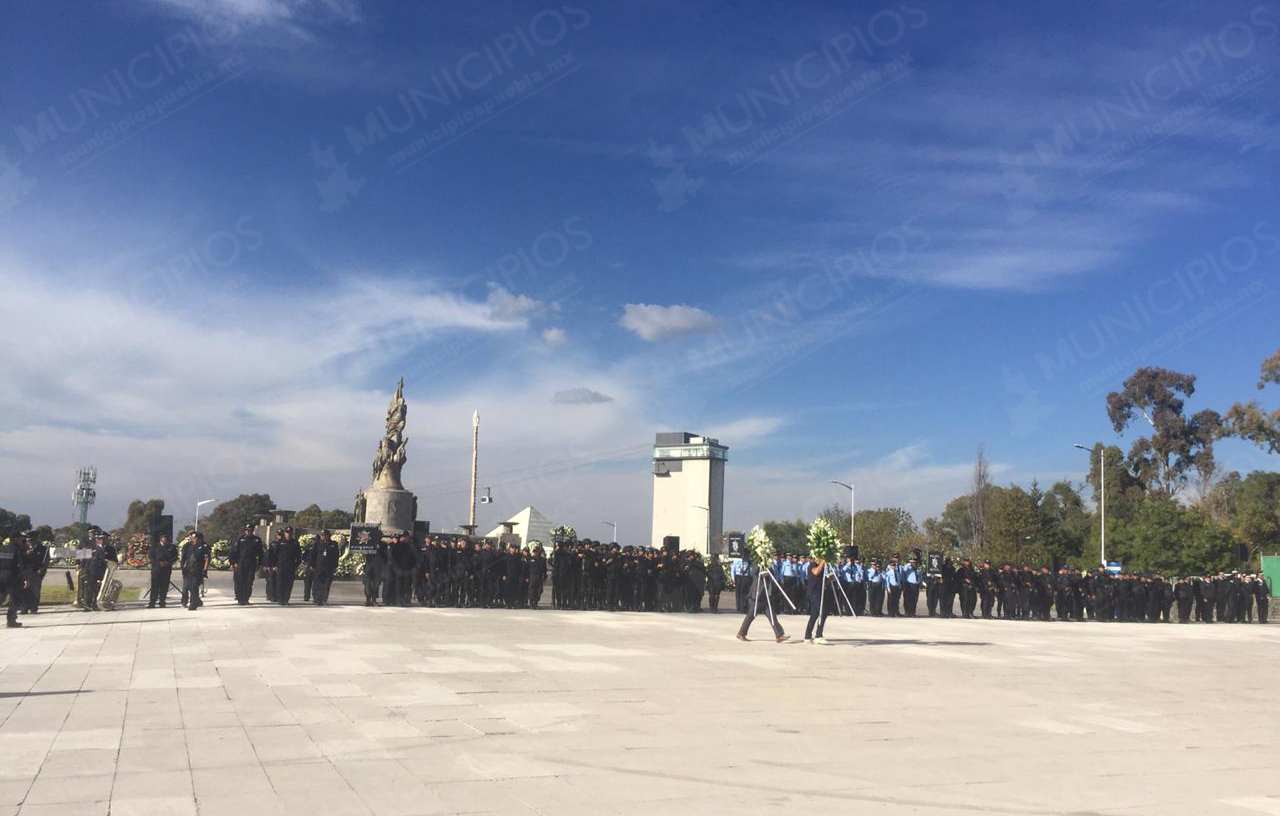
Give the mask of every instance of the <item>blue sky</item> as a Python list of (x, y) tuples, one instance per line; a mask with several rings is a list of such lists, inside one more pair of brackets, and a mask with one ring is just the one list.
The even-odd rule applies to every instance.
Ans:
[[(1275, 192), (1279, 11), (1273, 2), (1074, 6), (1012, 3), (492, 4), (471, 8), (349, 0), (144, 0), (132, 3), (31, 3), (9, 11), (0, 40), (0, 334), (0, 504), (63, 524), (74, 468), (93, 461), (102, 471), (97, 519), (117, 524), (129, 498), (163, 496), (181, 517), (197, 499), (266, 490), (284, 507), (312, 501), (345, 508), (366, 481), (386, 399), (402, 374), (410, 407), (408, 484), (437, 529), (464, 521), (470, 412), (483, 414), (481, 481), (498, 497), (486, 524), (527, 504), (600, 536), (599, 518), (617, 519), (626, 539), (648, 539), (648, 447), (655, 431), (678, 428), (717, 434), (731, 447), (726, 526), (743, 528), (768, 517), (810, 515), (842, 497), (828, 479), (855, 479), (861, 506), (904, 505), (922, 520), (965, 489), (976, 446), (985, 445), (1000, 482), (1082, 478), (1085, 464), (1071, 442), (1119, 441), (1106, 422), (1104, 396), (1141, 364), (1200, 374), (1194, 409), (1252, 398), (1259, 362), (1274, 350), (1280, 203)], [(1235, 470), (1276, 466), (1249, 447), (1225, 443), (1221, 454)]]

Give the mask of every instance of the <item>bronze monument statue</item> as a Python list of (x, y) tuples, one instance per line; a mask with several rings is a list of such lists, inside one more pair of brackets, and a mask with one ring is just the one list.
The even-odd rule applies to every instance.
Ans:
[(378, 450), (372, 467), (373, 479), (370, 489), (385, 489), (404, 490), (401, 480), (401, 471), (406, 459), (405, 447), (408, 440), (402, 435), (406, 426), (407, 406), (403, 396), (403, 377), (398, 382), (396, 391), (387, 409), (386, 424), (386, 434), (379, 444)]
[(372, 482), (369, 487), (356, 495), (355, 517), (357, 523), (378, 524), (385, 533), (413, 531), (417, 510), (416, 497), (403, 486), (401, 472), (406, 460), (407, 439), (404, 434), (408, 409), (403, 394), (403, 377), (386, 411), (386, 433), (379, 443), (377, 453), (372, 466)]

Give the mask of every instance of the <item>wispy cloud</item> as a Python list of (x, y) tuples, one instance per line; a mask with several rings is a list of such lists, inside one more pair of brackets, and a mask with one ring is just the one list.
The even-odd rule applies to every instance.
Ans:
[(152, 4), (186, 16), (198, 19), (214, 18), (250, 24), (266, 24), (307, 21), (340, 22), (352, 24), (359, 22), (363, 17), (361, 0), (149, 0)]
[(681, 304), (667, 306), (635, 303), (629, 303), (624, 305), (624, 313), (618, 324), (648, 342), (657, 342), (691, 334), (713, 331), (718, 325), (717, 320), (709, 313), (699, 308)]
[(541, 335), (543, 341), (549, 348), (561, 348), (568, 344), (569, 340), (568, 334), (564, 329), (556, 327), (544, 329)]
[(613, 397), (588, 388), (575, 388), (555, 392), (552, 396), (553, 404), (570, 405), (595, 405), (613, 402)]

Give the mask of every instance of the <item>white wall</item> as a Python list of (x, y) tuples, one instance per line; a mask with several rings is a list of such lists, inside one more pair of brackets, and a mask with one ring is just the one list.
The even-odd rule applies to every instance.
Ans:
[(700, 460), (682, 460), (682, 469), (667, 476), (654, 476), (653, 501), (652, 546), (661, 548), (663, 536), (679, 535), (681, 549), (693, 549), (708, 553), (708, 512), (697, 507), (711, 507), (710, 529), (712, 542), (721, 533), (723, 513), (724, 461)]

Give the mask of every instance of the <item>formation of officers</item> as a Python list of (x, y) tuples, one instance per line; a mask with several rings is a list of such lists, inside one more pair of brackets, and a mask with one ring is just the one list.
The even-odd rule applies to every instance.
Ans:
[[(807, 591), (817, 561), (805, 556), (777, 556), (769, 567), (768, 596), (778, 613), (807, 614), (813, 597), (826, 597), (835, 611), (873, 616), (917, 616), (922, 593), (928, 616), (1024, 620), (1191, 622), (1267, 622), (1271, 589), (1262, 575), (1233, 573), (1172, 578), (1157, 575), (1114, 575), (1104, 569), (1081, 571), (974, 562), (943, 559), (932, 569), (922, 568), (918, 559), (846, 559), (827, 570), (831, 585), (826, 595)], [(405, 533), (382, 542), (365, 557), (363, 580), (365, 605), (538, 609), (548, 584), (553, 608), (619, 611), (699, 612), (705, 596), (710, 611), (718, 611), (720, 594), (727, 586), (735, 589), (737, 612), (749, 612), (748, 588), (758, 571), (746, 558), (724, 563), (714, 554), (708, 562), (700, 554), (586, 541), (557, 544), (548, 554), (541, 545), (502, 547), (489, 541), (430, 539), (420, 545)], [(263, 580), (267, 602), (290, 605), (300, 578), (303, 602), (326, 606), (339, 564), (341, 547), (326, 529), (305, 549), (288, 526), (265, 545), (248, 524), (228, 552), (236, 603), (249, 604), (257, 581)], [(198, 610), (213, 554), (199, 531), (181, 549), (164, 536), (151, 548), (148, 607), (166, 607), (171, 590), (177, 590), (183, 607)], [(49, 564), (49, 548), (26, 534), (0, 544), (0, 602), (7, 603), (7, 626), (20, 626), (17, 614), (36, 614)], [(92, 531), (90, 548), (77, 563), (76, 606), (86, 610), (100, 609), (120, 558), (105, 532)], [(182, 586), (173, 585), (176, 569)]]
[[(695, 552), (676, 552), (592, 542), (560, 543), (548, 554), (541, 545), (503, 547), (488, 541), (430, 539), (421, 545), (405, 533), (379, 543), (375, 551), (366, 554), (362, 579), (366, 605), (505, 608), (539, 608), (549, 578), (553, 608), (625, 611), (699, 612), (705, 596), (712, 611), (718, 611), (719, 597), (728, 580), (719, 556), (712, 556), (709, 563)], [(301, 577), (303, 602), (326, 606), (340, 559), (340, 546), (326, 529), (305, 549), (288, 526), (265, 545), (248, 524), (241, 536), (231, 544), (228, 556), (237, 604), (249, 604), (257, 579), (263, 579), (267, 602), (290, 605)], [(194, 566), (189, 575), (184, 565), (183, 603), (190, 608), (198, 608), (200, 583), (207, 572), (209, 552), (202, 538), (196, 538), (182, 553), (180, 562)], [(172, 565), (178, 557), (165, 539), (153, 553), (151, 605), (164, 606)]]
[[(1115, 575), (1102, 568), (1092, 571), (1057, 570), (1002, 564), (996, 568), (989, 559), (976, 567), (971, 560), (943, 559), (936, 569), (922, 569), (916, 557), (900, 562), (897, 557), (868, 563), (847, 557), (830, 572), (842, 592), (834, 593), (841, 610), (869, 616), (916, 616), (922, 591), (928, 616), (954, 617), (958, 606), (960, 616), (1020, 620), (1163, 622), (1267, 622), (1271, 592), (1264, 576), (1253, 574), (1227, 573), (1171, 579), (1160, 575)], [(774, 594), (785, 593), (791, 604), (773, 598), (775, 610), (797, 614), (808, 613), (804, 582), (814, 562), (808, 557), (777, 556), (770, 568), (774, 581), (768, 582)], [(739, 612), (749, 612), (746, 588), (753, 568), (745, 561), (736, 561), (733, 566)]]

